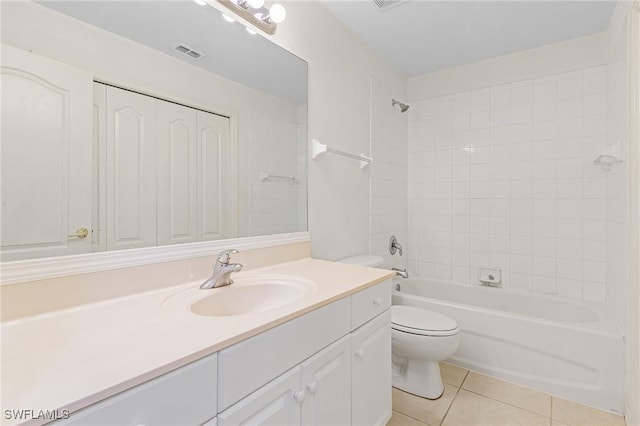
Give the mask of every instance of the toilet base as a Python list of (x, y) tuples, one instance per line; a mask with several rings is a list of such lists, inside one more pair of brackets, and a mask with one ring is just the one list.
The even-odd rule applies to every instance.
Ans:
[(392, 385), (397, 388), (406, 392), (422, 397), (433, 400), (440, 398), (444, 392), (444, 387), (442, 382), (440, 370), (438, 362), (432, 361), (423, 361), (400, 359), (399, 355), (393, 354), (395, 365), (403, 365), (399, 371), (394, 371), (392, 378)]

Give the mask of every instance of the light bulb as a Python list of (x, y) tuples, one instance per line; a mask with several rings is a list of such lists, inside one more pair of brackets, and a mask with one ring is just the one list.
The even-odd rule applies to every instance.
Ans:
[(247, 2), (251, 8), (257, 9), (261, 8), (264, 4), (264, 0), (247, 0)]
[(223, 13), (222, 16), (224, 20), (231, 23), (235, 22), (235, 20), (227, 15)]
[(199, 5), (203, 6), (207, 4), (204, 0), (195, 0), (193, 1)]
[(247, 27), (246, 26), (246, 30), (249, 34), (253, 35), (256, 35), (257, 33), (251, 29)]
[(286, 11), (284, 7), (280, 4), (276, 3), (271, 6), (269, 10), (269, 17), (272, 21), (276, 23), (280, 23), (284, 21), (286, 17)]

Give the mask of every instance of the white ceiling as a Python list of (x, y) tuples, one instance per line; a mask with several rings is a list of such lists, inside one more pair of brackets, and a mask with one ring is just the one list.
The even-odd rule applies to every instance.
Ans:
[(328, 9), (354, 33), (367, 43), (371, 49), (409, 77), (448, 68), (601, 32), (607, 30), (615, 5), (613, 1), (451, 1), (406, 0), (381, 11), (372, 0), (321, 0)]
[[(104, 1), (79, 0), (71, 1), (61, 1), (39, 0), (39, 4), (142, 44), (232, 80), (297, 104), (305, 104), (307, 97), (307, 66), (306, 62), (258, 34), (250, 35), (242, 24), (225, 22), (218, 10), (208, 6), (199, 6), (193, 0), (161, 1), (141, 1), (137, 0), (119, 1), (108, 0)], [(174, 50), (179, 43), (205, 54), (196, 60)]]

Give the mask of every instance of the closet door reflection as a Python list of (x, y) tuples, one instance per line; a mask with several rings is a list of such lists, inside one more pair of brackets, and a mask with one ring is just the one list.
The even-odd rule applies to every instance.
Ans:
[(197, 178), (196, 145), (196, 110), (167, 102), (158, 101), (158, 158), (157, 241), (158, 245), (184, 243), (197, 241), (196, 226), (197, 222), (196, 187)]
[(230, 126), (228, 118), (209, 113), (198, 111), (197, 115), (198, 137), (198, 148), (197, 152), (198, 164), (198, 241), (204, 241), (236, 237), (236, 224), (237, 220), (236, 201), (237, 186), (235, 177), (237, 173), (235, 156), (233, 152), (230, 140)]
[(95, 83), (94, 107), (106, 114), (96, 113), (97, 141), (95, 145), (99, 152), (105, 152), (104, 157), (97, 160), (99, 181), (98, 192), (107, 192), (101, 198), (106, 208), (98, 202), (93, 204), (99, 218), (93, 222), (106, 223), (106, 250), (113, 250), (231, 238), (236, 236), (236, 162), (230, 139), (230, 122), (229, 118), (125, 90)]
[(106, 87), (106, 162), (107, 250), (113, 250), (156, 246), (156, 157), (157, 153), (156, 142), (156, 99), (111, 87)]

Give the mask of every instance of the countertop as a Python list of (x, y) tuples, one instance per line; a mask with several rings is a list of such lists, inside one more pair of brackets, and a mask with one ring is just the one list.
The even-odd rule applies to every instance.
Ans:
[(312, 259), (304, 259), (236, 273), (235, 277), (269, 274), (280, 274), (303, 278), (315, 282), (315, 289), (296, 302), (276, 309), (248, 315), (224, 317), (210, 317), (193, 314), (187, 305), (183, 308), (169, 307), (166, 300), (187, 289), (199, 287), (202, 280), (176, 286), (7, 322), (2, 324), (2, 424), (11, 424), (4, 416), (5, 410), (19, 409), (75, 411), (243, 340), (325, 305), (394, 276), (391, 271)]

